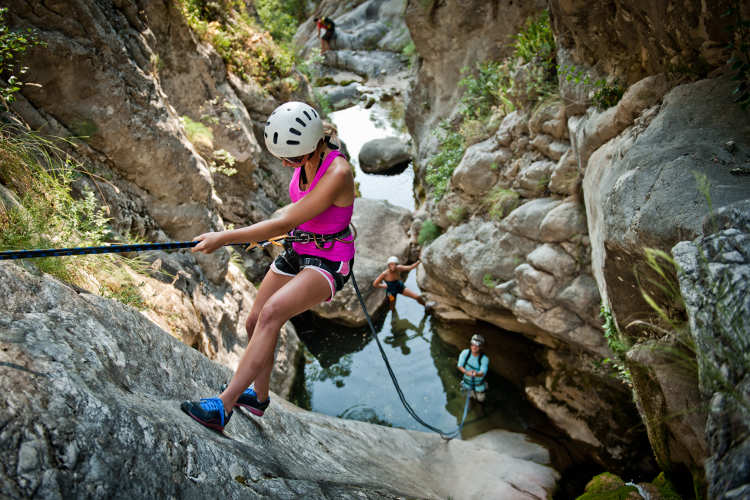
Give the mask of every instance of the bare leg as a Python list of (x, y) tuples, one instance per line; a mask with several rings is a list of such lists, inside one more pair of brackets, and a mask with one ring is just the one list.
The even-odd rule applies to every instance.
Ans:
[[(262, 282), (257, 295), (250, 312), (246, 320), (245, 326), (248, 337), (248, 345), (254, 333), (258, 318), (263, 307), (271, 296), (288, 282), (292, 280), (293, 276), (281, 275), (269, 270), (266, 274)], [(271, 369), (267, 373), (263, 372), (254, 380), (256, 388), (260, 387), (266, 395), (269, 389)], [(271, 360), (274, 360), (272, 355)]]
[(421, 305), (425, 305), (425, 300), (419, 295), (413, 291), (407, 288), (403, 289), (402, 294), (413, 299), (417, 300)]
[[(303, 269), (300, 273), (285, 284), (268, 298), (263, 306), (257, 319), (252, 337), (226, 390), (219, 396), (222, 400), (225, 408), (232, 408), (243, 391), (264, 372), (270, 372), (269, 365), (272, 361), (280, 327), (290, 318), (329, 298), (331, 292), (328, 280), (315, 270)], [(259, 402), (268, 398), (268, 375), (264, 375), (255, 386)], [(260, 384), (262, 381), (265, 387)]]

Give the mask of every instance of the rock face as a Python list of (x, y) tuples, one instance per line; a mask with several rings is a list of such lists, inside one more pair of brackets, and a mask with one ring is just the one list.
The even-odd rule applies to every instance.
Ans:
[[(643, 277), (646, 270), (634, 267), (645, 247), (667, 250), (681, 240), (694, 238), (702, 233), (701, 223), (710, 203), (715, 209), (746, 198), (750, 190), (750, 178), (734, 175), (732, 170), (750, 164), (750, 123), (745, 112), (731, 100), (733, 84), (727, 77), (678, 86), (668, 93), (659, 108), (647, 111), (619, 134), (597, 149), (588, 159), (583, 183), (592, 248), (593, 270), (605, 302), (610, 304), (622, 328), (635, 319), (645, 319), (656, 314), (640, 298), (639, 283), (648, 283)], [(579, 152), (585, 148), (578, 139), (583, 135), (590, 138), (598, 133), (592, 129), (574, 134)], [(594, 113), (578, 126), (578, 130), (588, 129), (591, 122), (600, 122), (600, 118)], [(731, 152), (725, 146), (729, 141), (737, 145)], [(628, 102), (624, 101), (614, 109), (615, 115)], [(635, 99), (649, 106), (653, 99)]]
[[(409, 258), (410, 236), (408, 232), (411, 225), (411, 213), (406, 209), (392, 205), (386, 201), (356, 198), (352, 222), (357, 231), (356, 253), (353, 271), (369, 313), (373, 315), (385, 305), (385, 292), (381, 289), (374, 289), (371, 284), (381, 272), (386, 269), (386, 261), (389, 256), (396, 255), (403, 263)], [(343, 290), (337, 293), (332, 301), (315, 306), (312, 310), (321, 317), (328, 318), (351, 326), (365, 326), (367, 322), (352, 284), (348, 282)]]
[(411, 160), (411, 155), (409, 151), (409, 147), (403, 141), (396, 137), (387, 137), (389, 138), (376, 139), (369, 141), (362, 146), (358, 157), (360, 166), (365, 173), (382, 174), (394, 169), (405, 168)]
[[(407, 3), (406, 0), (365, 0), (352, 9), (351, 4), (332, 0), (324, 0), (316, 7), (316, 14), (330, 17), (336, 24), (335, 31), (336, 35), (331, 44), (332, 49), (324, 54), (324, 62), (328, 66), (351, 72), (369, 79), (381, 78), (403, 70), (407, 61), (401, 52), (411, 41), (408, 29), (404, 21), (403, 13)], [(308, 56), (320, 48), (315, 22), (311, 18), (300, 25), (294, 39), (304, 55)]]
[(746, 466), (747, 458), (750, 454), (748, 399), (750, 392), (750, 369), (746, 357), (750, 327), (750, 226), (750, 202), (746, 200), (725, 207), (706, 217), (706, 236), (677, 244), (672, 251), (680, 270), (679, 279), (680, 287), (688, 312), (690, 328), (696, 348), (701, 390), (708, 412), (705, 428), (709, 456), (705, 464), (705, 468), (709, 497), (718, 499), (741, 498), (750, 494), (750, 475)]
[(728, 40), (727, 21), (725, 14), (733, 4), (730, 0), (717, 0), (708, 8), (700, 0), (685, 0), (678, 5), (657, 4), (647, 1), (633, 1), (610, 0), (595, 3), (579, 0), (553, 0), (549, 4), (557, 43), (574, 51), (579, 61), (590, 66), (599, 65), (606, 74), (616, 76), (631, 84), (647, 76), (667, 71), (671, 68), (680, 67), (699, 72), (708, 67), (717, 67), (725, 61), (726, 53), (723, 49)]
[(0, 436), (3, 450), (0, 484), (0, 495), (11, 498), (120, 498), (174, 497), (179, 498), (390, 498), (407, 496), (417, 498), (484, 498), (496, 495), (511, 499), (545, 499), (553, 495), (559, 475), (547, 465), (550, 457), (546, 450), (510, 432), (475, 441), (443, 441), (438, 435), (394, 429), (305, 412), (272, 395), (273, 403), (261, 420), (236, 410), (223, 435), (202, 427), (179, 410), (180, 400), (214, 394), (231, 372), (177, 341), (134, 310), (95, 295), (82, 294), (50, 278), (33, 276), (14, 264), (0, 263), (0, 278), (6, 292), (0, 295), (0, 381), (5, 403), (0, 411), (4, 424)]
[(458, 84), (463, 67), (473, 68), (475, 63), (487, 60), (499, 60), (509, 52), (513, 36), (528, 16), (544, 8), (545, 2), (515, 2), (511, 0), (503, 0), (499, 2), (449, 0), (438, 2), (410, 2), (405, 11), (407, 24), (421, 61), (415, 86), (406, 113), (406, 121), (418, 147), (420, 160), (435, 152), (435, 144), (430, 132), (440, 119), (451, 116), (461, 94)]
[[(125, 240), (138, 237), (148, 241), (188, 240), (203, 232), (225, 228), (225, 224), (244, 225), (263, 219), (288, 200), (286, 188), (291, 172), (265, 152), (258, 140), (266, 117), (277, 104), (258, 84), (229, 73), (215, 49), (197, 40), (178, 6), (163, 3), (142, 5), (132, 0), (93, 2), (73, 0), (64, 4), (68, 15), (62, 17), (46, 2), (10, 1), (9, 19), (13, 28), (36, 28), (46, 45), (25, 53), (24, 64), (29, 66), (28, 80), (40, 85), (25, 86), (13, 109), (34, 128), (59, 137), (80, 137), (71, 153), (93, 174), (77, 180), (74, 189), (92, 191), (112, 219), (112, 229)], [(154, 276), (147, 280), (153, 306), (148, 314), (156, 322), (211, 357), (232, 367), (245, 343), (244, 318), (254, 298), (251, 285), (238, 269), (229, 267), (229, 252), (222, 249), (211, 255), (186, 258), (153, 254), (148, 262), (176, 275), (174, 284)], [(254, 261), (268, 259), (260, 254), (240, 255), (249, 276), (255, 280), (265, 268)], [(290, 329), (290, 366), (296, 365), (296, 337)], [(238, 173), (230, 177), (221, 172), (230, 156)], [(276, 377), (288, 384), (293, 370)], [(304, 80), (300, 79), (300, 99), (306, 100)], [(289, 389), (274, 387), (284, 394)]]
[[(525, 388), (529, 397), (572, 437), (595, 448), (598, 458), (624, 463), (623, 450), (632, 442), (643, 452), (644, 435), (622, 439), (623, 432), (643, 420), (660, 467), (700, 470), (711, 442), (703, 434), (703, 413), (694, 411), (699, 395), (695, 374), (679, 368), (662, 352), (682, 348), (680, 337), (654, 335), (646, 342), (636, 343), (626, 357), (635, 387), (618, 386), (589, 364), (611, 356), (597, 313), (601, 303), (610, 308), (620, 329), (636, 341), (644, 326), (627, 328), (635, 320), (650, 322), (656, 314), (640, 295), (640, 285), (653, 294), (658, 287), (647, 284), (656, 274), (648, 269), (643, 251), (646, 246), (667, 252), (676, 242), (702, 235), (701, 222), (709, 204), (719, 207), (749, 198), (747, 178), (740, 175), (750, 163), (750, 121), (730, 97), (734, 84), (717, 69), (710, 79), (698, 79), (723, 65), (729, 54), (721, 48), (728, 35), (718, 11), (691, 0), (678, 15), (670, 16), (671, 8), (612, 1), (602, 3), (553, 1), (549, 5), (559, 64), (585, 69), (594, 79), (619, 80), (627, 89), (617, 104), (603, 110), (591, 107), (592, 88), (571, 82), (559, 74), (561, 100), (544, 101), (531, 112), (519, 109), (507, 115), (491, 137), (467, 146), (444, 195), (438, 202), (427, 195), (416, 220), (432, 219), (443, 233), (422, 251), (424, 265), (418, 275), (421, 289), (445, 304), (438, 312), (446, 318), (468, 315), (523, 334), (554, 351), (545, 356), (550, 371)], [(515, 35), (521, 22), (539, 6), (503, 6), (504, 20), (493, 17), (495, 5), (447, 2), (409, 5), (406, 18), (422, 62), (407, 113), (407, 122), (419, 148), (414, 170), (424, 177), (427, 160), (437, 149), (430, 131), (439, 120), (455, 118), (460, 90), (456, 84), (462, 67), (506, 55), (498, 41)], [(666, 76), (676, 65), (692, 71), (692, 84)], [(629, 416), (601, 427), (602, 407)], [(458, 16), (460, 9), (472, 10), (477, 16)]]

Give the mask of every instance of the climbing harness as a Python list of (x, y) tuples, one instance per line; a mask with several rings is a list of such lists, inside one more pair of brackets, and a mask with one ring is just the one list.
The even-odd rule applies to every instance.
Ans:
[[(194, 247), (199, 241), (178, 241), (174, 242), (137, 244), (119, 244), (106, 246), (10, 251), (0, 251), (0, 260), (13, 260), (30, 258), (53, 257), (94, 254), (136, 252), (154, 250), (180, 249)], [(437, 433), (445, 440), (450, 440), (461, 436), (462, 429), (468, 412), (471, 391), (468, 391), (461, 421), (458, 427), (450, 432), (446, 432), (425, 422), (415, 411), (406, 399), (391, 366), (384, 349), (379, 339), (352, 271), (351, 278), (355, 291), (370, 328), (372, 334), (376, 341), (382, 357), (400, 400), (406, 410), (413, 419), (425, 427)], [(231, 244), (225, 246), (237, 246), (249, 249), (271, 245), (289, 247), (295, 242), (302, 243), (314, 242), (317, 248), (326, 248), (324, 244), (336, 241), (352, 241), (356, 236), (356, 229), (351, 225), (344, 230), (337, 233), (326, 235), (304, 231), (294, 230), (287, 234), (248, 244)], [(346, 239), (350, 236), (354, 238)]]

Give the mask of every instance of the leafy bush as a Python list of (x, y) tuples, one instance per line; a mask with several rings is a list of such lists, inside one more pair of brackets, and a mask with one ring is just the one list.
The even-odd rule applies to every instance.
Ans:
[[(30, 133), (16, 131), (6, 127), (0, 130), (0, 183), (11, 188), (18, 197), (22, 208), (8, 208), (0, 212), (0, 248), (6, 250), (101, 244), (108, 232), (108, 220), (99, 208), (93, 193), (88, 192), (83, 199), (76, 200), (71, 196), (70, 184), (82, 170), (82, 166), (68, 159), (63, 154), (53, 143)], [(73, 263), (59, 258), (42, 258), (34, 261), (42, 271), (47, 272), (67, 281), (74, 281), (80, 274), (79, 270), (81, 261), (94, 265), (102, 260), (104, 256), (85, 256)]]
[[(18, 198), (20, 206), (6, 206), (0, 201), (0, 250), (20, 250), (83, 246), (100, 246), (106, 243), (110, 235), (109, 221), (92, 191), (85, 191), (82, 198), (76, 200), (71, 193), (71, 183), (82, 175), (90, 175), (80, 163), (74, 161), (52, 141), (25, 131), (5, 127), (0, 129), (0, 184), (8, 187)], [(121, 270), (124, 263), (139, 270), (143, 265), (135, 259), (127, 259), (120, 255), (104, 254), (68, 257), (33, 258), (33, 265), (40, 271), (85, 288), (90, 288), (92, 276), (98, 276), (107, 282), (98, 289), (101, 294), (142, 309), (145, 304), (131, 275)]]
[(559, 74), (567, 81), (586, 86), (593, 93), (592, 100), (595, 106), (600, 110), (605, 110), (617, 104), (624, 94), (624, 89), (617, 79), (612, 84), (603, 78), (593, 81), (587, 73), (582, 69), (572, 65), (566, 65), (558, 68)]
[(447, 120), (440, 123), (439, 127), (433, 132), (438, 138), (440, 142), (440, 150), (435, 156), (431, 158), (427, 166), (427, 171), (425, 177), (425, 181), (434, 188), (433, 193), (434, 198), (439, 200), (445, 193), (451, 176), (453, 172), (463, 156), (465, 150), (464, 139), (461, 134), (451, 129), (450, 123)]
[(260, 19), (275, 40), (287, 42), (291, 41), (305, 13), (305, 2), (302, 0), (255, 0), (254, 5)]
[(428, 219), (429, 220), (425, 220), (420, 229), (418, 237), (418, 243), (420, 246), (424, 246), (428, 244), (437, 238), (441, 233), (440, 228), (433, 221)]
[(20, 77), (28, 71), (26, 67), (20, 65), (20, 59), (24, 52), (30, 47), (43, 44), (32, 29), (28, 29), (24, 32), (11, 32), (6, 24), (5, 19), (8, 9), (0, 7), (0, 78), (5, 81), (0, 84), (0, 96), (5, 106), (14, 101), (15, 97), (13, 94), (19, 91), (23, 84)]
[(520, 195), (516, 192), (512, 190), (504, 188), (501, 186), (495, 186), (485, 197), (483, 201), (487, 208), (487, 212), (491, 218), (498, 220), (502, 219), (518, 206), (520, 202)]
[[(180, 0), (183, 12), (191, 28), (203, 41), (211, 44), (222, 57), (229, 70), (247, 81), (252, 79), (278, 95), (287, 94), (292, 91), (288, 78), (292, 72), (294, 65), (292, 50), (286, 45), (281, 45), (275, 41), (271, 34), (262, 30), (248, 12), (244, 2), (193, 0)], [(279, 26), (282, 36), (286, 36), (283, 21)]]
[(607, 306), (602, 304), (600, 312), (600, 316), (605, 321), (603, 326), (605, 337), (610, 348), (614, 355), (614, 358), (605, 358), (602, 363), (605, 364), (612, 364), (618, 374), (618, 378), (632, 388), (632, 377), (624, 362), (625, 355), (629, 347), (628, 343), (618, 329), (611, 312)]

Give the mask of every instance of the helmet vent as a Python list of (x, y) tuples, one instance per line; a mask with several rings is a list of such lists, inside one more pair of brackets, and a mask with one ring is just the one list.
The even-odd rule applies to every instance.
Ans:
[(310, 122), (312, 119), (310, 115), (309, 115), (307, 111), (303, 111), (303, 113), (307, 118)]
[(278, 132), (274, 132), (273, 141), (274, 144), (277, 144), (278, 142)]
[(299, 136), (303, 135), (302, 134), (300, 131), (294, 128), (290, 128), (289, 131), (293, 134)]
[(285, 142), (289, 145), (299, 145), (300, 143), (300, 141), (294, 140), (288, 140)]
[(301, 125), (304, 127), (306, 127), (306, 125), (303, 120), (298, 117), (297, 119), (296, 117), (296, 121)]
[(313, 109), (311, 107), (311, 110), (315, 117), (317, 118), (318, 116), (317, 112)]

